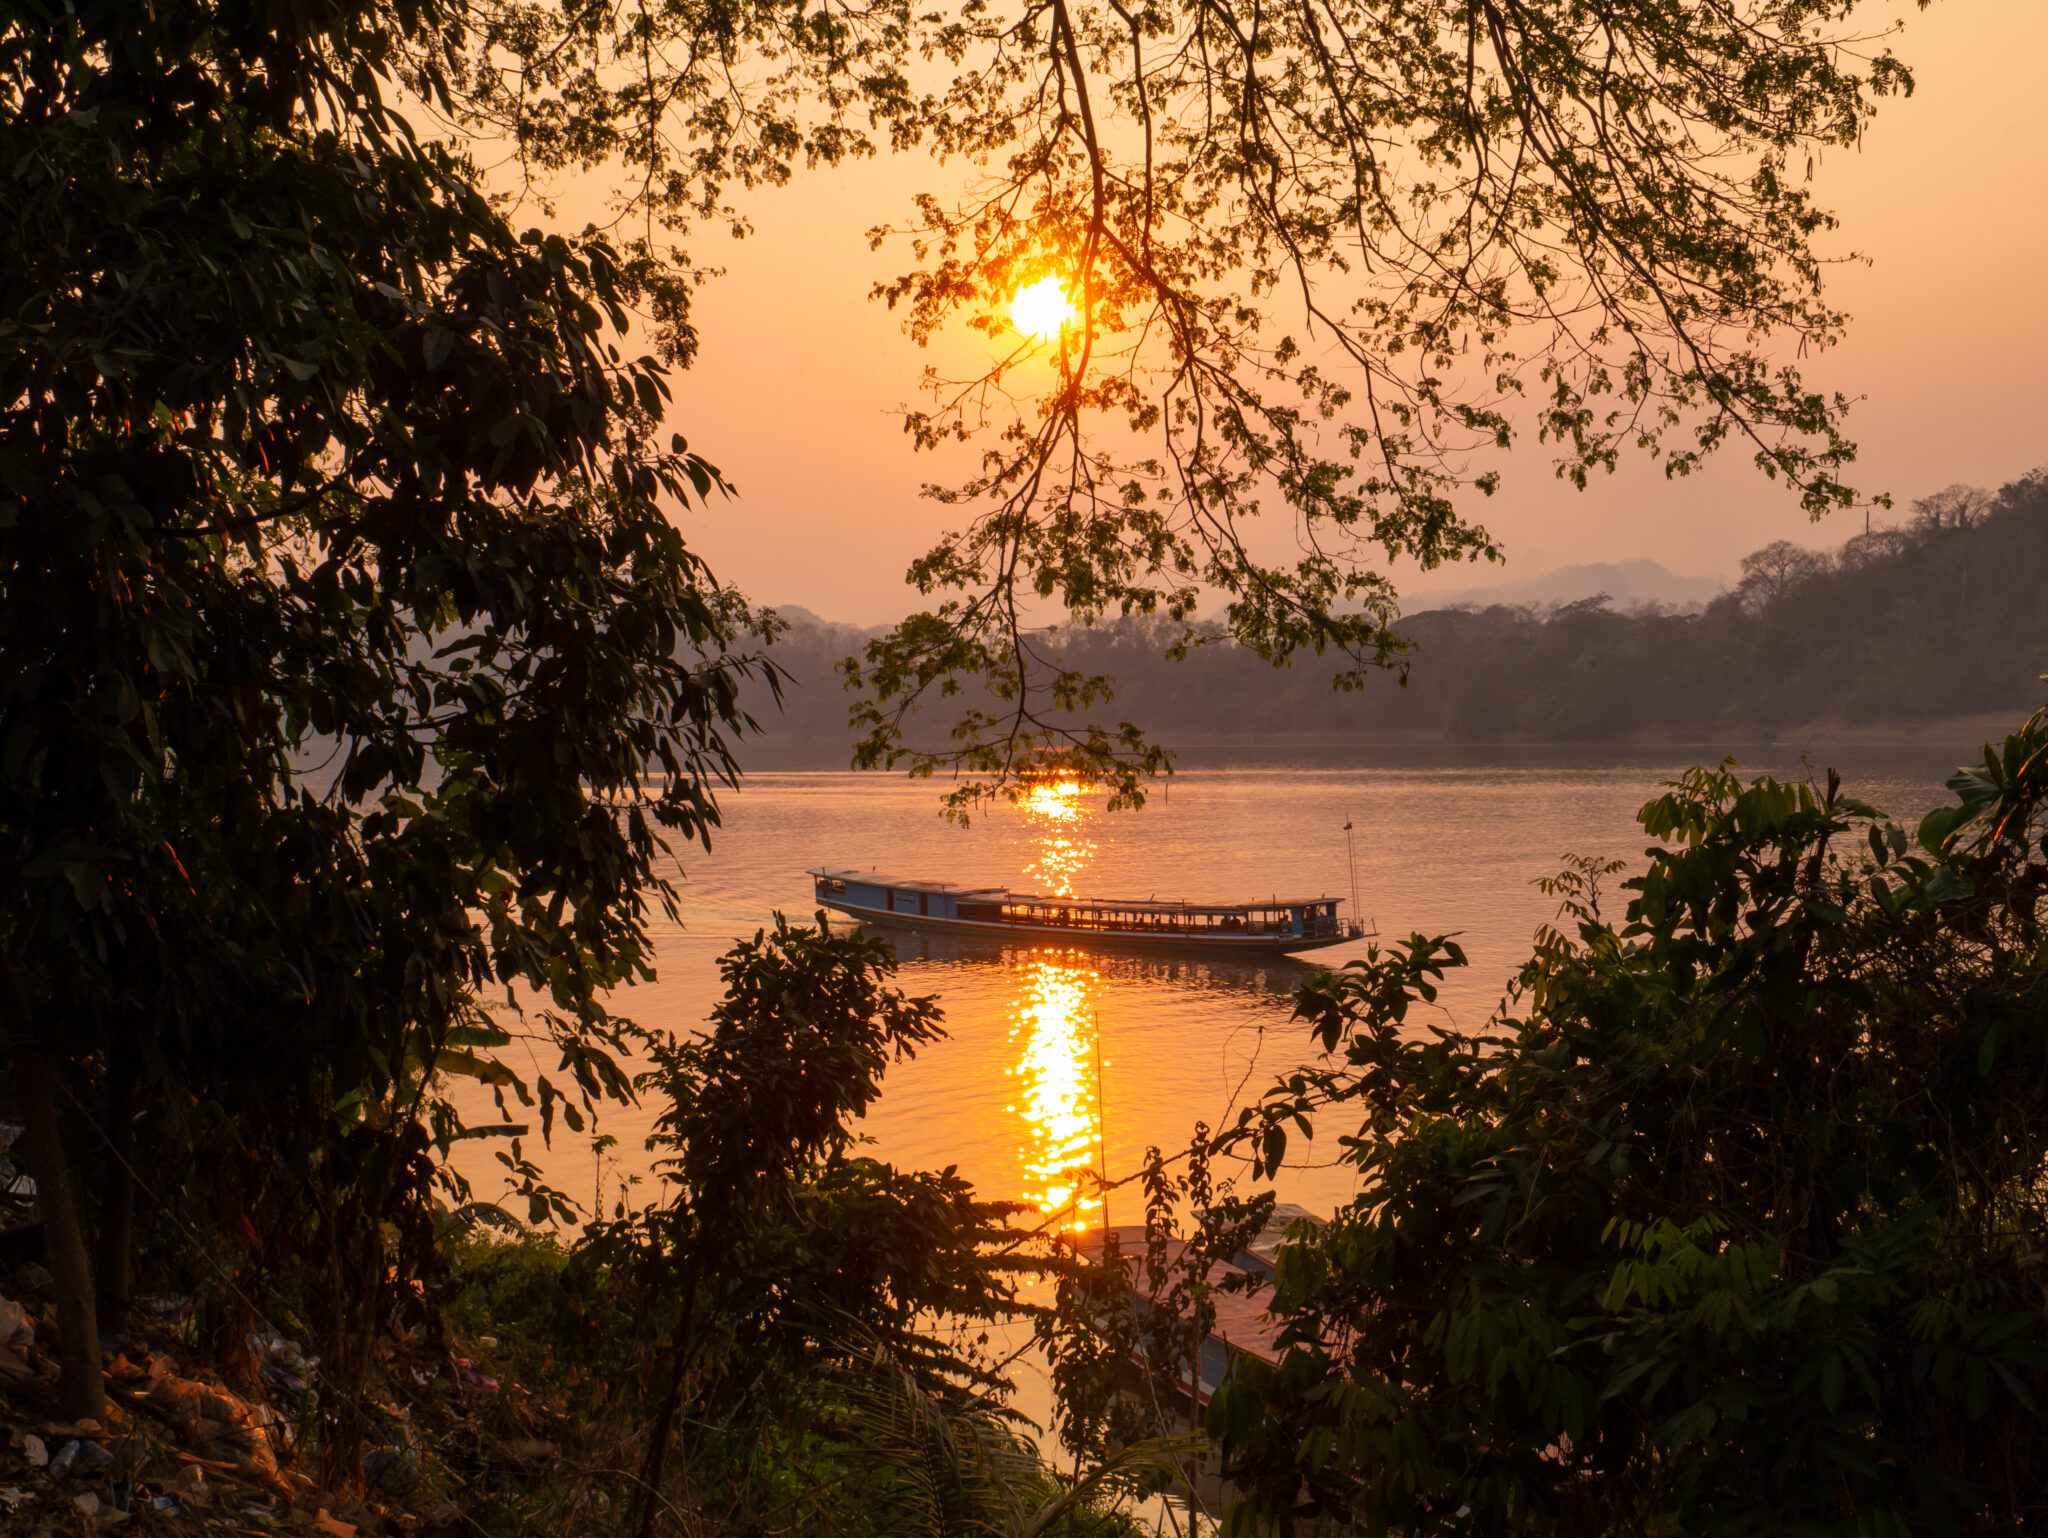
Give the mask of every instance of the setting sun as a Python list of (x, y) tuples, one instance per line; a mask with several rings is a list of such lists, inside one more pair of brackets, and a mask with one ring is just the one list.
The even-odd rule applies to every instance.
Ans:
[(1048, 276), (1018, 291), (1010, 306), (1012, 322), (1018, 331), (1036, 340), (1050, 340), (1079, 317), (1058, 279)]

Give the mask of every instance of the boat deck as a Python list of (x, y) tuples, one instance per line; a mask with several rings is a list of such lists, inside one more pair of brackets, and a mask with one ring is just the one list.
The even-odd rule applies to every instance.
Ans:
[(1230, 903), (1039, 894), (909, 879), (845, 868), (823, 867), (810, 871), (819, 904), (862, 920), (919, 929), (1087, 942), (1204, 947), (1209, 949), (1272, 952), (1312, 949), (1365, 937), (1363, 926), (1338, 916), (1339, 899), (1327, 896), (1279, 898)]
[[(1281, 1358), (1280, 1323), (1267, 1314), (1268, 1291), (1216, 1290), (1207, 1299), (1215, 1309), (1215, 1320), (1201, 1347), (1199, 1372), (1189, 1383), (1198, 1406), (1227, 1378), (1231, 1355), (1248, 1355), (1272, 1364)], [(1304, 1222), (1321, 1229), (1327, 1220), (1303, 1206), (1279, 1203), (1261, 1233), (1228, 1261), (1210, 1261), (1202, 1278), (1214, 1288), (1229, 1277), (1247, 1273), (1271, 1283), (1279, 1252), (1295, 1222)], [(1090, 1229), (1063, 1239), (1082, 1257), (1100, 1265), (1106, 1258), (1108, 1236), (1115, 1236), (1117, 1251), (1143, 1311), (1158, 1305), (1144, 1295), (1144, 1262), (1152, 1236), (1143, 1225), (1116, 1225), (1109, 1229)], [(1188, 1246), (1179, 1238), (1163, 1241), (1165, 1264), (1175, 1267), (1184, 1263)]]

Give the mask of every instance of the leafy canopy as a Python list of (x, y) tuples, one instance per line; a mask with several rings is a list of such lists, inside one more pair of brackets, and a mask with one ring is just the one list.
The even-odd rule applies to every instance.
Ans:
[(666, 833), (708, 838), (738, 716), (729, 601), (667, 521), (662, 504), (715, 488), (711, 468), (654, 431), (665, 386), (653, 360), (622, 361), (606, 338), (626, 325), (615, 254), (603, 243), (512, 233), (458, 159), (410, 138), (377, 94), (397, 41), (432, 18), (343, 5), (283, 32), (232, 10), (190, 5), (30, 10), (6, 34), (8, 373), (0, 467), (7, 489), (4, 714), (8, 949), (47, 958), (43, 986), (89, 1008), (63, 1028), (92, 1034), (111, 1009), (166, 1004), (176, 1028), (204, 1035), (236, 1017), (211, 992), (250, 983), (265, 1009), (295, 999), (294, 1046), (325, 1066), (388, 1076), (404, 1061), (403, 1031), (456, 1015), (475, 988), (520, 981), (571, 1034), (604, 1020), (600, 991), (646, 967), (642, 922)]
[[(1135, 726), (1058, 723), (1053, 711), (1103, 706), (1112, 683), (1067, 666), (1031, 630), (1050, 608), (1084, 623), (1115, 612), (1190, 618), (1206, 590), (1225, 598), (1231, 638), (1273, 662), (1334, 652), (1344, 688), (1403, 653), (1388, 563), (1498, 557), (1469, 502), (1498, 488), (1502, 454), (1532, 429), (1575, 483), (1639, 450), (1680, 476), (1735, 443), (1816, 514), (1851, 502), (1843, 398), (1814, 390), (1781, 356), (1833, 342), (1845, 321), (1821, 294), (1829, 216), (1808, 187), (1816, 156), (1855, 145), (1879, 98), (1911, 87), (1881, 39), (1855, 30), (1853, 0), (1656, 0), (1614, 7), (1573, 0), (981, 0), (921, 10), (900, 1), (637, 5), (483, 5), (476, 29), (413, 56), (422, 81), (447, 81), (464, 125), (504, 136), (533, 187), (563, 169), (621, 168), (616, 200), (670, 349), (686, 353), (692, 264), (672, 241), (709, 216), (740, 221), (729, 195), (886, 148), (929, 150), (964, 172), (872, 235), (908, 252), (909, 269), (877, 290), (921, 343), (957, 320), (989, 335), (987, 369), (972, 378), (928, 377), (931, 400), (904, 413), (917, 444), (981, 443), (979, 473), (932, 493), (964, 519), (909, 571), (931, 603), (848, 669), (867, 736), (858, 761), (970, 772), (954, 807), (1035, 765), (1106, 776), (1125, 799), (1168, 760)], [(1034, 338), (1006, 316), (1013, 295), (1051, 276), (1076, 309), (1074, 325)], [(957, 695), (950, 738), (911, 740), (906, 711)], [(1282, 509), (1290, 527), (1259, 533), (1256, 515)]]
[(1270, 1301), (1287, 1349), (1276, 1366), (1246, 1359), (1209, 1408), (1228, 1474), (1249, 1496), (1238, 1521), (1328, 1514), (1379, 1531), (1797, 1533), (2002, 1531), (2038, 1515), (2048, 1458), (2039, 1406), (2048, 1378), (2041, 1267), (2048, 1236), (2040, 1177), (2048, 1115), (2048, 966), (2037, 903), (2048, 880), (2048, 715), (2040, 715), (1949, 782), (1959, 798), (1909, 833), (1827, 784), (1740, 781), (1730, 768), (1693, 770), (1640, 814), (1656, 846), (1619, 923), (1604, 911), (1599, 881), (1616, 867), (1579, 862), (1550, 885), (1564, 901), (1489, 1034), (1461, 1037), (1411, 1017), (1460, 954), (1452, 941), (1420, 936), (1305, 987), (1299, 1009), (1330, 1058), (1274, 1089), (1233, 1134), (1263, 1174), (1277, 1170), (1303, 1117), (1357, 1118), (1339, 1156), (1358, 1169), (1361, 1193), (1329, 1226), (1283, 1249)]
[(544, 1119), (560, 1099), (626, 1095), (606, 990), (648, 973), (648, 906), (669, 900), (669, 840), (709, 840), (741, 713), (736, 607), (668, 522), (668, 508), (718, 488), (715, 471), (659, 430), (664, 366), (621, 354), (631, 282), (607, 242), (513, 231), (459, 155), (416, 139), (385, 102), (402, 52), (461, 24), (459, 10), (340, 1), (283, 12), (184, 0), (147, 7), (26, 3), (0, 21), (0, 755), (0, 962), (23, 975), (28, 1039), (61, 1062), (74, 1100), (93, 1107), (111, 1063), (142, 1077), (183, 1147), (212, 1145), (219, 1173), (203, 1203), (292, 1189), (277, 1244), (328, 1255), (337, 1330), (352, 1337), (419, 1296), (386, 1247), (393, 1230), (419, 1237), (430, 1178), (421, 1108), (443, 1145), (462, 1130), (436, 1089), (436, 1069), (471, 1071), (528, 1094), (489, 1053), (509, 1040), (483, 1000), (522, 991), (563, 1080), (539, 1084)]

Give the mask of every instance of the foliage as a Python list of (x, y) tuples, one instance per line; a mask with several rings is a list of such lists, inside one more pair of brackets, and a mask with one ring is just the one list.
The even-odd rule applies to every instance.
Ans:
[(1579, 862), (1550, 885), (1563, 901), (1488, 1036), (1461, 1038), (1403, 1018), (1458, 955), (1450, 941), (1420, 937), (1306, 986), (1299, 1009), (1331, 1059), (1273, 1092), (1235, 1131), (1266, 1174), (1279, 1166), (1296, 1116), (1357, 1116), (1342, 1149), (1362, 1188), (1327, 1230), (1283, 1250), (1271, 1304), (1291, 1348), (1275, 1369), (1247, 1361), (1209, 1412), (1231, 1475), (1250, 1495), (1241, 1518), (1319, 1514), (1401, 1531), (1778, 1533), (1989, 1532), (2039, 1520), (2048, 1464), (2039, 1400), (2048, 1383), (2041, 1272), (2048, 1236), (2040, 1178), (2048, 1116), (2048, 967), (2037, 904), (2048, 870), (2048, 712), (1952, 780), (1960, 801), (1909, 833), (1827, 785), (1740, 781), (1728, 768), (1691, 771), (1640, 814), (1657, 847), (1619, 924), (1603, 912), (1600, 880), (1618, 867)]
[[(521, 991), (535, 1008), (518, 1021), (555, 1049), (561, 1080), (539, 1084), (541, 1108), (627, 1093), (606, 991), (648, 973), (647, 905), (668, 900), (669, 839), (708, 840), (738, 729), (737, 607), (680, 539), (663, 509), (719, 486), (713, 469), (655, 431), (666, 388), (659, 363), (619, 356), (630, 286), (605, 241), (515, 233), (487, 200), (468, 161), (414, 137), (384, 101), (398, 50), (459, 20), (441, 7), (343, 2), (285, 13), (176, 0), (156, 7), (15, 5), (0, 28), (5, 373), (0, 432), (0, 946), (24, 1002), (9, 1051), (31, 1122), (71, 1096), (117, 1148), (134, 1111), (114, 1087), (139, 1085), (144, 1149), (95, 1178), (88, 1205), (110, 1206), (137, 1163), (203, 1171), (184, 1192), (154, 1192), (225, 1234), (207, 1288), (233, 1315), (267, 1256), (294, 1257), (344, 1382), (380, 1327), (417, 1321), (433, 1144), (463, 1132), (436, 1089), (438, 1071), (468, 1071), (531, 1098), (491, 1052), (509, 1039), (481, 999)], [(64, 1275), (68, 1297), (91, 1299), (81, 1251)]]
[(792, 926), (778, 914), (774, 930), (740, 943), (720, 961), (727, 988), (706, 1037), (656, 1039), (640, 1087), (664, 1101), (648, 1143), (657, 1154), (658, 1198), (641, 1211), (593, 1230), (593, 1253), (650, 1289), (680, 1297), (675, 1348), (710, 1380), (736, 1369), (745, 1378), (804, 1371), (826, 1337), (850, 1322), (904, 1361), (932, 1388), (949, 1376), (975, 1377), (963, 1362), (932, 1348), (917, 1326), (934, 1318), (992, 1319), (1008, 1307), (1007, 1261), (983, 1251), (990, 1244), (1015, 1245), (1005, 1221), (1018, 1204), (979, 1202), (955, 1171), (903, 1172), (859, 1152), (852, 1124), (874, 1103), (886, 1064), (941, 1036), (935, 1002), (905, 997), (885, 983), (897, 965), (889, 942), (871, 936)]
[[(1203, 1343), (1216, 1332), (1219, 1296), (1243, 1280), (1217, 1272), (1255, 1238), (1274, 1209), (1270, 1193), (1246, 1201), (1217, 1190), (1209, 1129), (1199, 1124), (1182, 1158), (1171, 1163), (1152, 1147), (1138, 1176), (1145, 1200), (1141, 1242), (1125, 1253), (1130, 1231), (1109, 1228), (1077, 1264), (1057, 1270), (1055, 1301), (1034, 1320), (1059, 1408), (1060, 1439), (1080, 1458), (1094, 1463), (1113, 1458), (1117, 1450), (1170, 1438), (1190, 1425), (1189, 1390), (1202, 1374)], [(1166, 1484), (1186, 1485), (1195, 1457), (1176, 1460)]]
[[(684, 1464), (745, 1467), (761, 1437), (830, 1435), (836, 1393), (826, 1380), (872, 1358), (951, 1414), (987, 1417), (990, 1393), (1005, 1388), (971, 1336), (1014, 1311), (1011, 1278), (1035, 1263), (1030, 1234), (1010, 1226), (1019, 1204), (980, 1201), (956, 1171), (904, 1172), (860, 1152), (852, 1125), (875, 1100), (886, 1065), (941, 1036), (936, 1005), (887, 986), (897, 961), (887, 940), (791, 925), (778, 915), (775, 928), (738, 945), (720, 962), (727, 989), (704, 1038), (655, 1038), (639, 1088), (662, 1104), (649, 1137), (660, 1181), (653, 1202), (591, 1226), (575, 1257), (583, 1288), (625, 1310), (606, 1382), (649, 1382), (653, 1404), (645, 1484), (658, 1490), (673, 1434)], [(742, 1480), (732, 1499), (756, 1495)]]
[[(1735, 442), (1816, 513), (1851, 502), (1843, 400), (1810, 389), (1770, 340), (1824, 347), (1845, 322), (1820, 296), (1830, 218), (1807, 184), (1817, 154), (1856, 143), (1879, 98), (1911, 87), (1881, 37), (1854, 31), (1854, 0), (1664, 0), (1600, 9), (1576, 0), (1242, 0), (1023, 0), (1007, 6), (676, 4), (487, 5), (483, 26), (413, 55), (422, 78), (452, 83), (460, 121), (516, 145), (529, 192), (562, 169), (625, 166), (615, 211), (648, 231), (636, 249), (672, 347), (686, 351), (691, 259), (662, 242), (711, 217), (745, 226), (730, 194), (880, 149), (924, 149), (969, 169), (872, 235), (907, 247), (910, 270), (878, 288), (920, 344), (957, 319), (989, 335), (991, 360), (978, 378), (928, 377), (932, 401), (904, 415), (917, 444), (982, 443), (979, 472), (933, 494), (968, 520), (910, 568), (932, 603), (852, 663), (865, 764), (968, 770), (952, 808), (1048, 762), (1103, 776), (1132, 801), (1165, 758), (1134, 726), (1093, 723), (1109, 681), (1063, 664), (1031, 634), (1049, 608), (1085, 625), (1109, 614), (1167, 615), (1174, 652), (1205, 586), (1227, 597), (1229, 634), (1266, 661), (1334, 652), (1344, 688), (1405, 652), (1385, 563), (1498, 557), (1467, 503), (1499, 485), (1497, 455), (1532, 428), (1579, 484), (1632, 449), (1660, 456), (1673, 476)], [(1057, 337), (1027, 337), (1002, 314), (1010, 295), (1050, 274), (1077, 311)], [(941, 741), (906, 742), (902, 712), (973, 683)], [(1293, 540), (1257, 534), (1256, 515), (1279, 506)]]
[[(879, 1342), (844, 1322), (834, 1349), (798, 1381), (778, 1381), (783, 1419), (757, 1418), (744, 1439), (696, 1460), (664, 1484), (663, 1518), (687, 1531), (790, 1531), (849, 1534), (972, 1534), (1008, 1538), (1133, 1538), (1139, 1528), (1119, 1510), (1119, 1498), (1157, 1457), (1150, 1447), (1105, 1462), (1081, 1480), (1058, 1476), (993, 1399), (935, 1397)], [(610, 1371), (609, 1342), (633, 1325), (588, 1292), (577, 1248), (532, 1231), (515, 1237), (454, 1237), (448, 1321), (484, 1368), (561, 1413), (561, 1427), (583, 1454), (537, 1488), (471, 1492), (464, 1512), (484, 1533), (554, 1531), (588, 1518), (590, 1507), (630, 1510), (651, 1408), (629, 1374), (592, 1377), (593, 1366)]]
[(658, 1108), (649, 1146), (660, 1155), (656, 1199), (593, 1224), (570, 1246), (539, 1237), (459, 1242), (450, 1318), (456, 1327), (501, 1338), (582, 1421), (605, 1428), (620, 1497), (644, 1503), (640, 1531), (655, 1531), (683, 1512), (715, 1529), (1027, 1535), (1123, 1533), (1114, 1500), (1148, 1473), (1160, 1454), (1149, 1444), (1095, 1464), (1082, 1479), (1059, 1479), (1020, 1431), (987, 1343), (989, 1326), (1018, 1312), (1012, 1278), (1057, 1261), (1011, 1220), (1019, 1205), (979, 1201), (955, 1171), (903, 1172), (862, 1153), (852, 1125), (874, 1101), (887, 1063), (941, 1036), (936, 1007), (888, 986), (897, 963), (888, 942), (778, 921), (722, 958), (726, 992), (703, 1038), (656, 1038), (639, 1090)]
[(922, 1391), (914, 1378), (881, 1351), (856, 1358), (839, 1382), (849, 1413), (849, 1449), (860, 1473), (844, 1489), (857, 1499), (861, 1519), (890, 1534), (986, 1534), (990, 1538), (1138, 1538), (1145, 1528), (1121, 1507), (1122, 1496), (1147, 1491), (1158, 1478), (1172, 1476), (1172, 1457), (1183, 1445), (1155, 1440), (1130, 1443), (1071, 1477), (1059, 1476), (1020, 1431), (983, 1401), (948, 1408)]

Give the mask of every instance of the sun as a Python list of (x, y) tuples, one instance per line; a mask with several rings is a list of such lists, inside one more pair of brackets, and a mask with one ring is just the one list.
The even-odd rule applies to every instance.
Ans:
[(1018, 291), (1010, 305), (1012, 323), (1018, 331), (1035, 340), (1049, 341), (1079, 317), (1058, 279), (1048, 276)]

